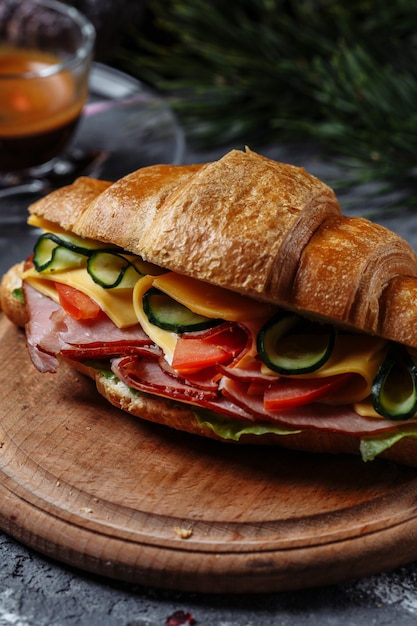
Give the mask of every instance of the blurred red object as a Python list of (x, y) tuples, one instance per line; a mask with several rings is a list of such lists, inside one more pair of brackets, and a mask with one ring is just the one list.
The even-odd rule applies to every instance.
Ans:
[(196, 624), (193, 616), (191, 613), (187, 613), (181, 610), (174, 612), (174, 614), (167, 618), (165, 626), (192, 626)]

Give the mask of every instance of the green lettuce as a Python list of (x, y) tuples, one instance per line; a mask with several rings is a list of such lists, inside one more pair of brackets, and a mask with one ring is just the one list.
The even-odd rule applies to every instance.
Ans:
[[(262, 435), (271, 433), (276, 435), (283, 436), (303, 432), (300, 429), (294, 430), (278, 424), (266, 423), (268, 422), (244, 424), (239, 420), (229, 419), (210, 411), (200, 411), (195, 413), (197, 419), (200, 425), (210, 428), (217, 435), (226, 440), (238, 441), (244, 434), (258, 435)], [(360, 444), (360, 452), (363, 462), (373, 461), (376, 457), (405, 437), (417, 438), (417, 425), (414, 431), (408, 425), (405, 429), (361, 438)]]
[(13, 297), (19, 301), (19, 302), (24, 303), (24, 298), (23, 289), (20, 287), (18, 288), (13, 289), (12, 294)]
[(239, 420), (226, 418), (210, 411), (200, 411), (195, 413), (197, 419), (200, 425), (209, 428), (218, 436), (226, 440), (238, 441), (245, 434), (258, 435), (271, 434), (280, 435), (299, 434), (301, 430), (294, 430), (281, 425), (264, 422), (265, 423), (243, 423)]
[[(244, 423), (238, 419), (228, 418), (213, 411), (203, 409), (193, 410), (193, 411), (200, 426), (208, 427), (218, 436), (225, 440), (239, 441), (243, 435), (259, 435), (271, 434), (282, 436), (301, 433), (303, 429), (292, 429), (282, 425), (265, 422)], [(405, 437), (417, 438), (417, 424), (414, 430), (408, 424), (404, 429), (372, 436), (363, 437), (360, 442), (359, 450), (363, 461), (365, 462), (374, 460), (380, 454), (391, 447)], [(100, 370), (105, 377), (117, 379), (112, 371), (104, 370), (102, 362), (89, 361), (85, 363)], [(130, 388), (132, 395), (147, 395), (147, 394)]]
[(409, 426), (407, 429), (375, 435), (371, 437), (365, 437), (361, 439), (360, 446), (360, 451), (362, 458), (365, 462), (370, 461), (405, 437), (410, 437), (414, 438), (417, 437), (417, 425), (415, 430), (410, 430)]

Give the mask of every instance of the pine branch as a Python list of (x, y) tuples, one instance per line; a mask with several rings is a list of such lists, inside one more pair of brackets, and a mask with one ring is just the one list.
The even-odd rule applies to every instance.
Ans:
[(143, 31), (133, 34), (136, 54), (131, 56), (131, 41), (122, 56), (126, 69), (168, 94), (191, 139), (209, 146), (235, 141), (252, 142), (268, 142), (317, 141), (332, 158), (336, 158), (349, 171), (352, 182), (384, 181), (386, 188), (410, 186), (410, 197), (417, 192), (416, 162), (417, 146), (417, 4), (404, 0), (352, 0), (348, 3), (334, 0), (241, 0), (225, 4), (222, 0), (149, 0), (153, 22), (152, 36)]

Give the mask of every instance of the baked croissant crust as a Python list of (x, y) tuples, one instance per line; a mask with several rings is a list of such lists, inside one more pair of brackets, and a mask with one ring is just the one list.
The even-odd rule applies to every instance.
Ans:
[(143, 168), (113, 183), (82, 178), (70, 186), (56, 191), (32, 205), (29, 212), (59, 224), (81, 236), (115, 244), (165, 268), (262, 300), (268, 301), (310, 315), (417, 347), (417, 325), (414, 314), (417, 295), (417, 257), (410, 245), (395, 233), (365, 219), (344, 217), (333, 190), (302, 168), (276, 162), (247, 150), (233, 150), (214, 163), (178, 166), (159, 165)]

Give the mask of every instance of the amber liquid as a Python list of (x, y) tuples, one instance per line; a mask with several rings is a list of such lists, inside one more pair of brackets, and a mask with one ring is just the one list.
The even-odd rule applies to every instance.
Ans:
[(67, 144), (73, 133), (80, 116), (86, 97), (86, 86), (79, 87), (71, 73), (65, 70), (51, 76), (27, 78), (6, 78), (5, 74), (35, 72), (59, 62), (57, 58), (48, 54), (31, 50), (22, 50), (9, 47), (0, 48), (0, 171), (7, 172), (25, 169), (44, 164), (60, 153)]

